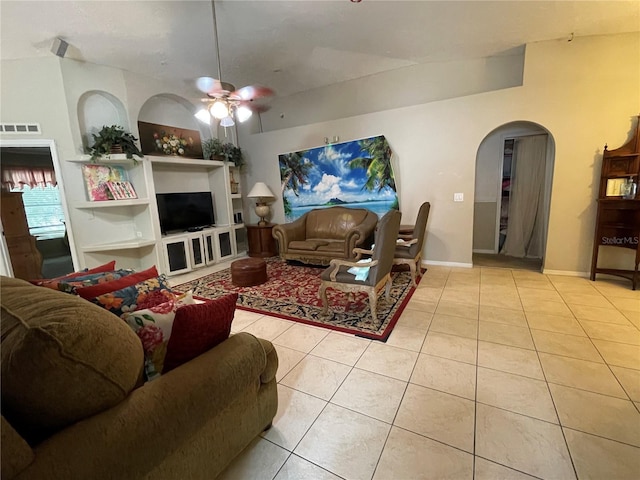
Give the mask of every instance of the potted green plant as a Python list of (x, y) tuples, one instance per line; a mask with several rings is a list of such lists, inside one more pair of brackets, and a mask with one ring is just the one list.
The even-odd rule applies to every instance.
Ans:
[(143, 155), (136, 143), (137, 139), (131, 133), (125, 132), (124, 128), (116, 125), (110, 126), (103, 126), (101, 130), (96, 134), (92, 134), (95, 143), (88, 149), (92, 160), (97, 160), (103, 156), (120, 153), (124, 153), (128, 159), (132, 159), (135, 161), (134, 155), (143, 159)]
[(202, 146), (205, 159), (219, 159), (224, 161), (231, 162), (238, 168), (242, 167), (244, 164), (244, 157), (241, 148), (229, 142), (223, 144), (217, 137), (203, 141)]
[(222, 160), (223, 154), (223, 144), (219, 139), (215, 138), (210, 138), (212, 139), (207, 139), (202, 142), (203, 155), (205, 159), (217, 159), (214, 157), (219, 157), (220, 160)]

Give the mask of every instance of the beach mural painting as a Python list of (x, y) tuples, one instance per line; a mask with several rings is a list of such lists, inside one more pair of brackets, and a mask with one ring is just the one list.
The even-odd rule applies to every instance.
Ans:
[(381, 135), (375, 137), (328, 145), (301, 151), (279, 155), (279, 162), (286, 222), (293, 221), (311, 209), (331, 207), (337, 205), (353, 208), (367, 208), (381, 217), (390, 209), (398, 209), (398, 200), (391, 160), (392, 152), (385, 137)]

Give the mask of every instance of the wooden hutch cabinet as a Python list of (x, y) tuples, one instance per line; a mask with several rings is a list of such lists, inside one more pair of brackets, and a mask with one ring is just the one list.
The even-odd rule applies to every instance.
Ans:
[[(640, 259), (639, 241), (640, 237), (640, 192), (636, 190), (635, 195), (624, 197), (621, 186), (630, 179), (637, 186), (640, 175), (640, 116), (638, 116), (634, 135), (628, 143), (617, 149), (611, 150), (605, 145), (603, 156), (602, 167), (599, 189), (596, 224), (591, 269), (591, 280), (595, 280), (598, 273), (620, 276), (631, 280), (633, 291), (637, 286), (640, 278), (638, 270)], [(598, 267), (598, 254), (601, 246), (612, 246), (635, 250), (635, 260), (633, 269), (615, 269)]]
[(2, 191), (1, 196), (0, 210), (5, 239), (10, 257), (14, 276), (21, 279), (27, 280), (41, 278), (42, 264), (42, 255), (36, 247), (36, 238), (30, 235), (21, 192), (10, 192)]

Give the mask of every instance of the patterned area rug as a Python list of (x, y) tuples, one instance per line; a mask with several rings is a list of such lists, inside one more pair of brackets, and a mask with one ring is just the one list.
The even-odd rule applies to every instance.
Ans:
[(347, 294), (333, 289), (327, 289), (329, 304), (328, 315), (322, 316), (322, 300), (317, 296), (321, 282), (320, 275), (324, 268), (304, 265), (290, 265), (276, 257), (266, 259), (268, 280), (265, 284), (252, 287), (238, 287), (232, 284), (230, 268), (172, 287), (180, 291), (192, 290), (195, 296), (214, 299), (229, 293), (237, 292), (239, 296), (237, 308), (349, 333), (376, 340), (386, 341), (406, 305), (415, 289), (411, 284), (409, 271), (392, 271), (393, 282), (390, 293), (390, 301), (386, 301), (384, 291), (378, 296), (376, 321), (372, 320), (366, 293), (355, 293), (349, 303)]

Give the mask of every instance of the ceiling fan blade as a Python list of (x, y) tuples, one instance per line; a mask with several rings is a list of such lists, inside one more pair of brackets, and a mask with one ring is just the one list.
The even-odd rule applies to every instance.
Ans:
[(199, 90), (205, 93), (209, 93), (218, 92), (222, 90), (222, 83), (218, 80), (214, 78), (210, 77), (199, 77), (196, 81), (196, 85)]
[(262, 113), (268, 111), (271, 107), (271, 106), (264, 103), (260, 103), (249, 101), (241, 101), (240, 104), (247, 107), (252, 111), (256, 113)]
[(275, 95), (275, 92), (270, 88), (259, 85), (252, 85), (243, 87), (231, 92), (230, 97), (236, 99), (246, 101), (267, 97)]

